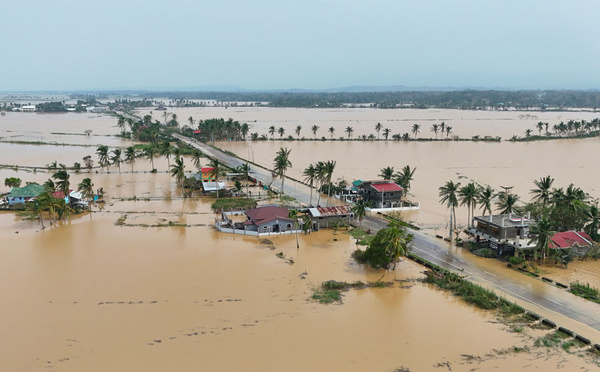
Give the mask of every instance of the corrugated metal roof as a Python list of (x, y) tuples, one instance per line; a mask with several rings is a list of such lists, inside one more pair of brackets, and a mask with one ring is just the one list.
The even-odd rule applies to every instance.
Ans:
[(392, 182), (390, 183), (385, 183), (371, 184), (371, 186), (380, 192), (403, 191), (403, 188), (396, 184)]
[(591, 239), (585, 232), (567, 231), (565, 232), (560, 232), (556, 233), (552, 236), (550, 244), (549, 244), (551, 248), (570, 248), (576, 245), (581, 246), (592, 246)]
[(350, 213), (350, 207), (346, 205), (342, 206), (321, 207), (313, 208), (309, 208), (310, 214), (314, 217), (322, 217), (337, 216), (346, 215)]
[(13, 198), (19, 197), (24, 198), (31, 197), (35, 197), (41, 194), (45, 191), (44, 187), (40, 185), (35, 183), (31, 183), (23, 187), (13, 188), (7, 196)]

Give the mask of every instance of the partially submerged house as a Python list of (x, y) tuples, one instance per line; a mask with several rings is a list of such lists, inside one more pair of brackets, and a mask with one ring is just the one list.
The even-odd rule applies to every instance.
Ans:
[(376, 180), (372, 181), (363, 181), (358, 187), (358, 194), (364, 199), (369, 202), (371, 202), (374, 208), (381, 209), (392, 208), (400, 206), (401, 202), (401, 197), (404, 189), (392, 181), (388, 180)]
[(190, 178), (194, 178), (197, 182), (204, 192), (215, 192), (219, 190), (225, 190), (226, 186), (225, 182), (221, 181), (217, 181), (214, 175), (214, 167), (201, 167), (200, 171), (190, 176)]
[(12, 206), (20, 204), (24, 205), (28, 201), (36, 197), (45, 192), (44, 187), (36, 183), (30, 183), (23, 187), (13, 188), (6, 198), (9, 205)]
[[(220, 231), (237, 234), (252, 235), (258, 236), (262, 235), (283, 234), (288, 234), (295, 233), (301, 229), (301, 222), (289, 217), (289, 209), (286, 207), (282, 207), (275, 205), (269, 205), (255, 208), (244, 211), (238, 211), (222, 212), (222, 221), (216, 221), (215, 227)], [(246, 216), (242, 220), (234, 221), (237, 216)]]
[(529, 234), (531, 226), (535, 225), (535, 221), (530, 218), (530, 214), (520, 216), (512, 213), (506, 214), (482, 216), (474, 217), (475, 226), (467, 231), (476, 237), (478, 242), (487, 242), (488, 247), (497, 250), (502, 254), (507, 254), (514, 253), (515, 249), (526, 248), (530, 248), (529, 239)]
[(320, 207), (312, 208), (308, 208), (308, 214), (312, 222), (312, 229), (317, 231), (321, 228), (327, 228), (331, 225), (336, 224), (341, 222), (349, 224), (350, 220), (354, 218), (354, 213), (351, 212), (351, 207), (347, 205), (341, 206)]
[(574, 250), (578, 254), (584, 254), (587, 250), (587, 249), (593, 245), (593, 241), (589, 235), (582, 231), (566, 231), (564, 232), (558, 232), (553, 235), (550, 239), (549, 245), (550, 249), (566, 249), (570, 248)]

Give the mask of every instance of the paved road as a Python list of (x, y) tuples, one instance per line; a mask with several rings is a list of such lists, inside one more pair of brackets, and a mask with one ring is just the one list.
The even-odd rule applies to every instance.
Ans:
[[(508, 298), (515, 301), (526, 309), (533, 311), (595, 342), (600, 344), (600, 305), (580, 298), (569, 293), (564, 290), (531, 277), (494, 265), (484, 266), (477, 262), (478, 258), (470, 254), (461, 255), (463, 249), (452, 247), (447, 243), (420, 232), (413, 232), (414, 238), (412, 252), (425, 259), (437, 265), (466, 276), (472, 281), (503, 294)], [(239, 166), (246, 161), (226, 154), (203, 143), (193, 141), (186, 137), (174, 135), (179, 139), (199, 149), (211, 157), (217, 158), (229, 166)], [(291, 180), (287, 180), (284, 193), (306, 204), (309, 202), (310, 188)], [(362, 223), (363, 228), (377, 231), (387, 225), (386, 221), (376, 216), (366, 216)], [(253, 167), (257, 179), (268, 184), (271, 178), (270, 172), (261, 168)]]

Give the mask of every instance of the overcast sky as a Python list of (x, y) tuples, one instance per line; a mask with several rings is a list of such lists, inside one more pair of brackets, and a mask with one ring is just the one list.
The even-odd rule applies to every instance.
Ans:
[(321, 0), (317, 1), (253, 0), (105, 0), (96, 2), (81, 0), (20, 0), (3, 3), (0, 15), (0, 91), (192, 88), (206, 86), (236, 86), (247, 89), (321, 89), (360, 85), (376, 86), (522, 88), (536, 89), (565, 88), (587, 89), (600, 87), (600, 1), (567, 0)]

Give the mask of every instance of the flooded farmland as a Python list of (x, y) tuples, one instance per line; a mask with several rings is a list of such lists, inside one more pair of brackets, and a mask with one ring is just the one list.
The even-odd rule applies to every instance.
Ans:
[[(326, 280), (376, 282), (383, 274), (355, 264), (350, 256), (357, 244), (346, 232), (325, 230), (300, 237), (300, 249), (296, 249), (295, 237), (272, 237), (272, 246), (253, 238), (220, 234), (211, 227), (215, 217), (209, 197), (183, 199), (164, 159), (154, 161), (159, 172), (153, 175), (148, 159), (139, 158), (134, 164), (115, 169), (70, 174), (73, 185), (88, 177), (107, 192), (107, 204), (87, 215), (75, 215), (41, 231), (38, 221), (27, 221), (11, 212), (0, 212), (0, 294), (2, 301), (0, 364), (3, 370), (103, 371), (108, 370), (181, 371), (282, 370), (409, 371), (532, 370), (592, 370), (596, 367), (576, 353), (534, 347), (532, 340), (545, 334), (540, 330), (518, 331), (496, 320), (494, 314), (477, 310), (421, 281), (425, 268), (405, 259), (382, 279), (394, 282), (391, 288), (367, 288), (345, 292), (342, 305), (322, 305), (310, 300), (313, 288)], [(532, 143), (409, 142), (258, 142), (218, 144), (242, 156), (252, 153), (256, 162), (269, 166), (279, 146), (292, 148), (291, 176), (299, 178), (303, 168), (315, 160), (337, 160), (335, 177), (373, 179), (384, 166), (417, 166), (410, 197), (421, 202), (422, 209), (406, 216), (432, 232), (445, 227), (446, 212), (437, 201), (437, 188), (447, 179), (470, 179), (497, 187), (509, 181), (525, 200), (533, 180), (550, 173), (561, 186), (573, 182), (598, 198), (598, 165), (583, 159), (598, 149), (598, 139)], [(181, 121), (191, 115), (195, 118), (228, 117), (254, 123), (251, 131), (266, 132), (271, 125), (303, 126), (310, 138), (309, 125), (339, 126), (339, 133), (355, 119), (371, 130), (376, 122), (389, 123), (394, 131), (412, 124), (417, 115), (423, 115), (423, 133), (433, 120), (452, 122), (455, 132), (511, 136), (535, 125), (533, 119), (519, 119), (518, 113), (501, 113), (509, 119), (489, 119), (497, 113), (362, 110), (222, 109), (174, 109)], [(0, 143), (0, 164), (42, 166), (54, 160), (69, 165), (94, 152), (97, 145), (128, 146), (130, 142), (110, 135), (118, 133), (113, 117), (82, 114), (46, 115), (10, 113), (0, 119), (0, 138), (17, 137), (21, 141), (53, 141), (87, 146), (61, 146)], [(41, 170), (35, 172), (2, 168), (0, 178), (13, 177), (42, 183), (52, 175)], [(293, 266), (276, 256), (278, 252), (295, 259)], [(578, 119), (591, 113), (560, 113)], [(459, 115), (470, 123), (461, 130)], [(79, 135), (92, 128), (92, 136)]]

